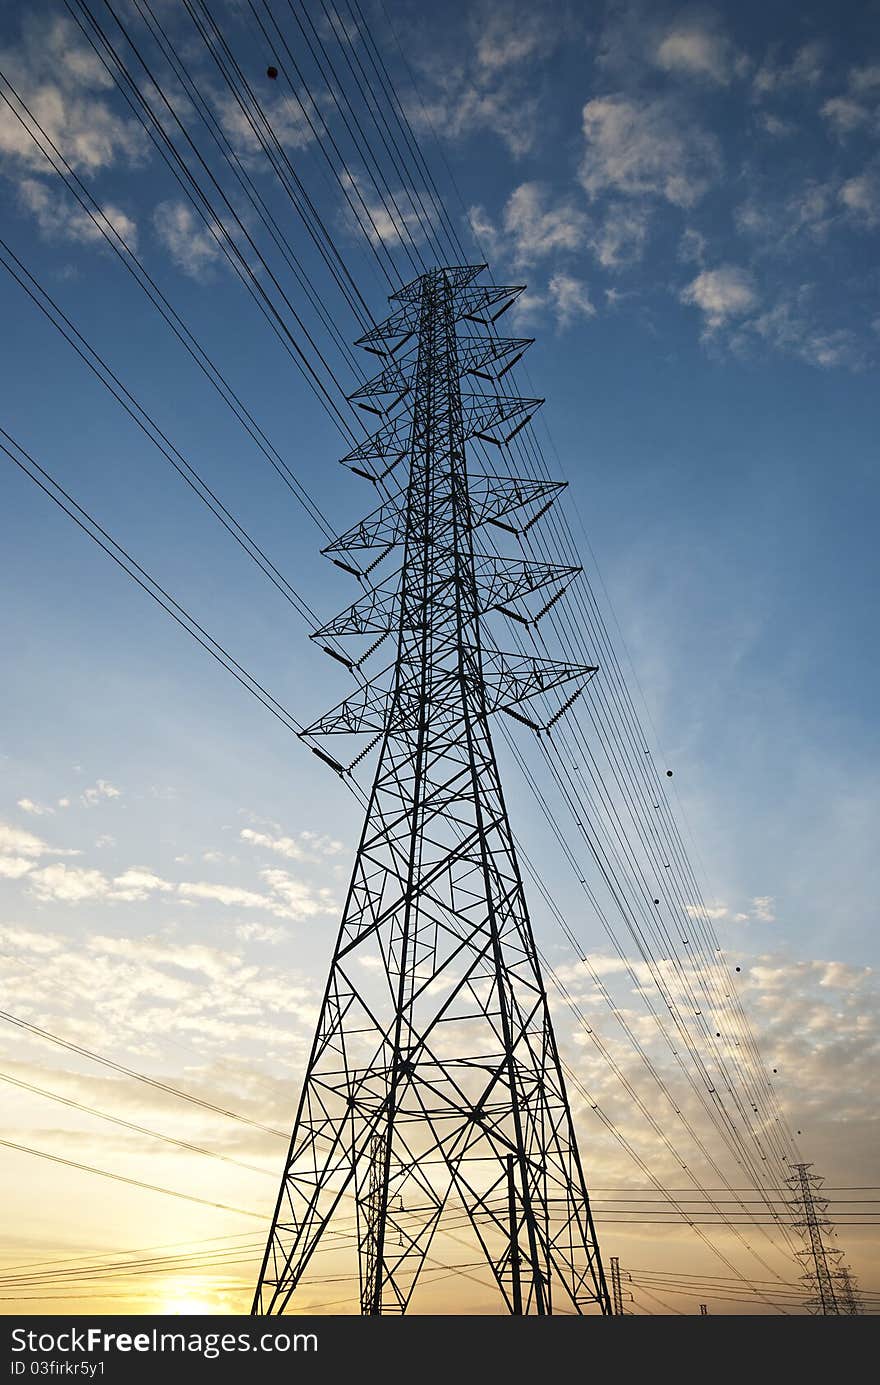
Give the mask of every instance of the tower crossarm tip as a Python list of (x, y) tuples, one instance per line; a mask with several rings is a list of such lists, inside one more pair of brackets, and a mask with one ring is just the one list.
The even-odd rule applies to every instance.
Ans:
[(483, 651), (483, 678), (487, 711), (504, 710), (577, 679), (587, 682), (595, 675), (599, 667), (575, 664), (562, 661), (496, 651)]

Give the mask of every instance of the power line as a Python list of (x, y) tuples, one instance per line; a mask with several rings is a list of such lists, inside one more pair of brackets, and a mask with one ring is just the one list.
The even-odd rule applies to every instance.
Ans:
[(206, 1110), (259, 1130), (264, 1133), (286, 1139), (285, 1132), (237, 1112), (206, 1100), (170, 1084), (119, 1063), (114, 1060), (3, 1010), (0, 1010), (0, 1019), (37, 1037), (97, 1063), (112, 1070)]
[(263, 1220), (263, 1214), (239, 1208), (147, 1182), (66, 1158), (62, 1156), (4, 1139), (0, 1139), (0, 1146), (46, 1160), (78, 1170), (88, 1172), (121, 1183), (184, 1200), (214, 1209)]

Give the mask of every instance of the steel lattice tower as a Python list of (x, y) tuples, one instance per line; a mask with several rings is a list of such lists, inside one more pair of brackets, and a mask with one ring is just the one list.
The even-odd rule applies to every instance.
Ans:
[[(497, 608), (524, 620), (519, 603), (538, 591), (544, 613), (578, 570), (483, 553), (478, 538), (485, 524), (515, 533), (533, 524), (553, 501), (562, 484), (467, 473), (466, 441), (474, 435), (503, 446), (542, 402), (507, 396), (500, 380), (530, 342), (497, 337), (493, 324), (521, 289), (475, 282), (484, 266), (433, 269), (392, 297), (393, 314), (360, 341), (383, 361), (381, 374), (351, 397), (385, 421), (374, 436), (343, 459), (385, 497), (378, 509), (324, 550), (363, 583), (363, 596), (315, 635), (320, 641), (358, 635), (370, 644), (352, 671), (387, 637), (396, 639), (396, 660), (304, 733), (321, 758), (348, 775), (370, 745), (347, 767), (314, 742), (326, 736), (367, 736), (381, 748), (254, 1303), (254, 1313), (285, 1313), (325, 1230), (355, 1202), (362, 1314), (405, 1314), (443, 1217), (454, 1209), (492, 1270), (502, 1309), (514, 1314), (610, 1313), (611, 1307), (490, 731), (490, 714), (504, 710), (534, 726), (528, 698), (576, 684), (552, 720), (575, 698), (596, 669), (498, 651), (486, 640), (482, 617)], [(399, 572), (372, 585), (368, 575), (393, 550), (403, 550)], [(488, 393), (462, 392), (462, 377), (488, 382)], [(396, 494), (388, 480), (399, 466), (409, 477)]]
[(793, 1164), (794, 1173), (785, 1181), (793, 1191), (793, 1207), (799, 1215), (796, 1223), (804, 1232), (806, 1245), (799, 1253), (806, 1266), (803, 1280), (813, 1292), (814, 1296), (809, 1306), (818, 1315), (838, 1315), (842, 1312), (835, 1288), (836, 1268), (842, 1252), (826, 1245), (822, 1230), (830, 1231), (830, 1224), (824, 1214), (828, 1204), (821, 1194), (822, 1178), (808, 1172), (812, 1165), (808, 1163)]
[(623, 1305), (619, 1257), (611, 1256), (610, 1262), (611, 1296), (612, 1314), (616, 1316), (623, 1316)]
[(858, 1315), (862, 1312), (861, 1303), (861, 1298), (851, 1272), (848, 1267), (842, 1267), (837, 1276), (839, 1287), (837, 1295), (841, 1313), (847, 1315)]

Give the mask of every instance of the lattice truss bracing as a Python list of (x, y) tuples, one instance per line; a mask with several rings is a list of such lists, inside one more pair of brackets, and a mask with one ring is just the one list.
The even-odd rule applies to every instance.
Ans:
[[(386, 638), (397, 646), (394, 662), (306, 731), (308, 743), (342, 773), (351, 768), (326, 747), (346, 741), (380, 745), (376, 770), (255, 1301), (258, 1313), (294, 1311), (296, 1290), (324, 1233), (356, 1206), (361, 1312), (405, 1314), (432, 1247), (453, 1211), (492, 1273), (501, 1311), (528, 1314), (611, 1312), (590, 1207), (490, 732), (490, 713), (503, 710), (533, 723), (528, 698), (558, 688), (559, 716), (596, 669), (484, 648), (480, 621), (488, 610), (505, 610), (515, 620), (537, 621), (578, 570), (496, 556), (480, 547), (487, 525), (516, 532), (537, 521), (559, 491), (557, 484), (467, 473), (466, 439), (475, 436), (502, 446), (542, 402), (505, 394), (501, 379), (529, 342), (498, 337), (493, 324), (520, 290), (477, 282), (482, 266), (432, 270), (394, 296), (392, 315), (360, 341), (381, 360), (381, 371), (355, 400), (382, 420), (375, 435), (343, 460), (373, 481), (382, 503), (365, 519), (327, 547), (326, 554), (361, 580), (362, 595), (315, 635), (351, 638), (354, 669)], [(393, 577), (368, 576), (393, 550), (402, 560)], [(476, 376), (489, 388), (471, 396), (461, 382)]]

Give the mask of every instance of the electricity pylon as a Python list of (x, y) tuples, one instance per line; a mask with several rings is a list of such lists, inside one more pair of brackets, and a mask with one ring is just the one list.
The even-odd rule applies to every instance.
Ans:
[(862, 1300), (851, 1272), (848, 1267), (844, 1266), (837, 1272), (837, 1280), (838, 1284), (837, 1297), (841, 1314), (848, 1315), (860, 1315), (862, 1311)]
[(794, 1224), (801, 1228), (805, 1237), (805, 1248), (797, 1253), (804, 1263), (805, 1269), (802, 1279), (813, 1293), (808, 1305), (813, 1313), (820, 1315), (840, 1315), (841, 1309), (836, 1292), (837, 1264), (842, 1252), (827, 1245), (822, 1233), (831, 1231), (830, 1222), (823, 1216), (828, 1204), (821, 1194), (822, 1178), (808, 1172), (812, 1165), (808, 1163), (799, 1163), (792, 1166), (794, 1172), (786, 1181), (793, 1193), (792, 1206), (797, 1215)]
[(612, 1315), (623, 1316), (623, 1307), (621, 1279), (619, 1257), (613, 1255), (610, 1259), (610, 1271)]
[[(493, 609), (525, 622), (539, 619), (579, 569), (497, 556), (480, 548), (480, 533), (523, 532), (550, 506), (562, 484), (468, 472), (465, 442), (474, 436), (504, 446), (542, 401), (507, 396), (501, 379), (530, 342), (496, 335), (493, 324), (522, 289), (475, 282), (484, 266), (434, 269), (392, 296), (393, 312), (359, 342), (379, 357), (382, 371), (351, 398), (382, 420), (377, 432), (342, 460), (373, 483), (383, 500), (375, 511), (324, 550), (363, 583), (363, 593), (350, 608), (314, 634), (319, 641), (361, 638), (369, 646), (359, 658), (343, 659), (354, 672), (387, 637), (397, 641), (394, 662), (303, 733), (313, 750), (345, 776), (379, 743), (377, 766), (252, 1311), (285, 1313), (325, 1232), (355, 1201), (361, 1313), (371, 1315), (406, 1313), (431, 1246), (444, 1240), (444, 1214), (457, 1213), (494, 1277), (502, 1310), (513, 1314), (610, 1313), (611, 1307), (490, 730), (490, 714), (503, 711), (538, 728), (530, 698), (560, 688), (554, 721), (597, 670), (556, 660), (500, 653), (486, 638), (482, 619)], [(347, 766), (323, 747), (330, 736), (368, 739)], [(403, 550), (394, 576), (370, 578), (390, 552)], [(487, 382), (488, 392), (462, 392), (462, 378)], [(409, 471), (404, 485), (396, 486), (397, 468)]]

